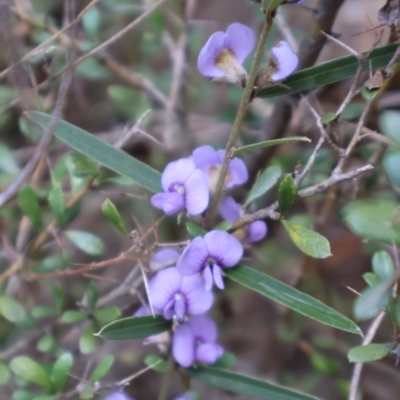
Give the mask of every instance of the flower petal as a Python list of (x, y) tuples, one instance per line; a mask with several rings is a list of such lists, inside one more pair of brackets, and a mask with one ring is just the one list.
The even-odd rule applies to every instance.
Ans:
[(164, 248), (154, 254), (149, 263), (149, 267), (152, 271), (156, 271), (161, 269), (165, 267), (166, 266), (170, 266), (175, 265), (180, 255), (180, 254), (176, 249), (170, 248)]
[(174, 308), (175, 314), (179, 321), (182, 321), (185, 315), (186, 311), (185, 300), (183, 297), (179, 296), (179, 297), (175, 299), (175, 303)]
[(255, 222), (248, 224), (246, 227), (247, 232), (247, 236), (244, 241), (246, 243), (251, 243), (256, 242), (261, 240), (266, 236), (267, 232), (267, 226), (265, 222), (263, 221), (255, 221)]
[(222, 275), (221, 269), (218, 265), (214, 265), (212, 269), (213, 273), (213, 279), (217, 287), (222, 290), (225, 288)]
[(212, 288), (214, 282), (212, 273), (211, 268), (212, 267), (208, 266), (204, 269), (203, 276), (205, 283), (205, 287), (207, 291), (210, 291)]
[(212, 34), (206, 43), (201, 50), (198, 57), (197, 66), (200, 73), (205, 76), (210, 77), (220, 77), (224, 75), (224, 72), (219, 68), (215, 66), (215, 62), (218, 55), (220, 51), (224, 49), (225, 32), (219, 31)]
[(232, 223), (239, 219), (241, 207), (239, 203), (236, 203), (234, 199), (231, 197), (227, 197), (226, 199), (222, 201), (220, 208), (220, 211), (223, 218), (228, 221)]
[(185, 203), (187, 211), (191, 215), (196, 215), (200, 214), (207, 208), (209, 201), (209, 193), (207, 181), (203, 173), (200, 169), (196, 169), (188, 178), (185, 184)]
[(243, 248), (241, 244), (238, 240), (228, 233), (224, 231), (215, 230), (210, 232), (205, 235), (204, 240), (207, 246), (210, 256), (217, 261), (220, 267), (233, 267), (239, 262), (242, 257), (243, 253)]
[(248, 174), (246, 165), (245, 164), (242, 160), (238, 158), (235, 158), (231, 160), (229, 165), (228, 170), (231, 176), (231, 179), (226, 185), (227, 188), (237, 185), (240, 185), (246, 182), (248, 178)]
[(194, 165), (193, 161), (188, 158), (183, 158), (169, 163), (165, 168), (162, 175), (161, 182), (163, 188), (165, 192), (168, 192), (171, 184), (176, 183), (184, 183), (190, 175), (195, 169), (195, 165)]
[(239, 63), (242, 64), (247, 57), (253, 49), (255, 45), (256, 40), (255, 35), (252, 29), (240, 23), (233, 23), (227, 29), (224, 43), (224, 47), (229, 48), (234, 52)]
[(271, 75), (271, 81), (279, 81), (284, 79), (287, 77), (297, 68), (299, 60), (297, 55), (293, 52), (288, 42), (282, 41), (276, 46), (271, 49), (271, 54), (278, 68), (278, 71)]
[(193, 315), (202, 314), (208, 311), (211, 307), (213, 303), (213, 295), (211, 291), (207, 291), (205, 287), (205, 283), (201, 276), (197, 275), (192, 276), (185, 276), (182, 278), (181, 293), (184, 294), (186, 301), (186, 311), (189, 315)]
[(199, 345), (196, 349), (195, 354), (195, 360), (205, 364), (214, 364), (217, 359), (217, 350), (214, 344), (206, 343)]
[(213, 319), (205, 315), (196, 315), (192, 316), (188, 323), (194, 336), (196, 340), (200, 340), (202, 342), (208, 343), (212, 343), (216, 342), (217, 338), (217, 328), (216, 324)]
[(154, 195), (153, 195), (150, 200), (153, 206), (157, 208), (162, 210), (164, 201), (165, 193), (158, 193)]
[(192, 155), (192, 159), (196, 167), (201, 170), (206, 174), (209, 172), (210, 168), (216, 165), (221, 164), (218, 157), (218, 153), (212, 147), (208, 145), (204, 145), (197, 148), (193, 151)]
[(163, 210), (166, 215), (172, 215), (184, 209), (185, 208), (184, 197), (175, 191), (174, 193), (163, 193), (162, 208)]
[(124, 393), (120, 392), (113, 392), (106, 396), (104, 400), (134, 400), (134, 399)]
[(193, 275), (198, 273), (204, 269), (209, 254), (207, 246), (203, 238), (201, 237), (195, 237), (192, 241), (184, 250), (176, 265), (177, 270), (183, 275)]
[(174, 358), (180, 365), (184, 367), (188, 367), (192, 365), (195, 359), (195, 344), (194, 337), (189, 326), (186, 323), (177, 327), (174, 332), (172, 346), (172, 351)]
[(165, 306), (172, 300), (175, 294), (180, 292), (182, 280), (182, 276), (175, 267), (170, 267), (165, 269), (158, 272), (152, 279), (149, 283), (149, 289), (150, 301), (154, 308), (160, 310), (164, 310)]

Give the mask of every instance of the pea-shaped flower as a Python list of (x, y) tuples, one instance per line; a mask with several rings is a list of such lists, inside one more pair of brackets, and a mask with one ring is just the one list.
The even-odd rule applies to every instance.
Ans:
[[(217, 151), (207, 144), (199, 147), (193, 151), (191, 158), (198, 169), (200, 169), (205, 175), (207, 179), (210, 191), (214, 191), (218, 179), (219, 173), (225, 157), (225, 150), (221, 149)], [(225, 187), (228, 188), (245, 183), (248, 178), (248, 174), (246, 166), (242, 160), (236, 157), (229, 162), (228, 171), (225, 181)]]
[(228, 28), (226, 32), (219, 31), (212, 34), (200, 52), (197, 64), (199, 72), (203, 75), (209, 77), (222, 79), (233, 83), (237, 83), (244, 87), (247, 79), (247, 74), (242, 65), (245, 60), (255, 45), (255, 36), (253, 31), (248, 27), (239, 23), (233, 23)]
[[(246, 225), (242, 231), (238, 231), (237, 230), (238, 234), (234, 233), (234, 235), (245, 243), (251, 243), (259, 241), (264, 238), (267, 232), (267, 224), (263, 221), (256, 221)], [(238, 220), (241, 216), (241, 211), (242, 209), (239, 203), (236, 203), (232, 197), (227, 197), (221, 204), (220, 210), (223, 218), (228, 221), (232, 223)]]
[(209, 317), (205, 315), (199, 315), (197, 316), (193, 316), (188, 322), (177, 327), (174, 332), (172, 346), (172, 350), (174, 358), (182, 367), (190, 367), (194, 362), (198, 362), (206, 364), (213, 364), (223, 355), (224, 351), (222, 347), (216, 343), (217, 337), (217, 328), (215, 322)]
[(172, 215), (182, 210), (186, 209), (190, 215), (199, 215), (207, 208), (209, 200), (209, 193), (206, 180), (201, 170), (197, 169), (193, 161), (187, 158), (183, 158), (168, 164), (165, 169), (162, 175), (161, 182), (164, 193), (158, 193), (152, 196), (151, 202), (155, 207), (163, 210), (168, 215)]
[(165, 248), (158, 251), (154, 254), (150, 260), (149, 265), (150, 270), (155, 272), (167, 267), (174, 266), (179, 258), (180, 254), (176, 249), (170, 248)]
[(207, 233), (204, 237), (198, 237), (194, 238), (188, 247), (186, 247), (176, 265), (177, 270), (183, 275), (192, 275), (201, 273), (203, 275), (207, 290), (211, 290), (214, 282), (219, 289), (224, 289), (224, 285), (221, 268), (230, 268), (235, 266), (241, 260), (243, 253), (243, 246), (235, 237), (224, 231), (215, 230)]
[(293, 51), (290, 46), (288, 42), (282, 41), (276, 46), (271, 49), (271, 53), (273, 61), (271, 62), (274, 68), (275, 68), (275, 72), (271, 74), (271, 80), (275, 82), (282, 80), (288, 77), (297, 68), (299, 60), (297, 55)]
[(186, 316), (191, 315), (202, 314), (206, 312), (211, 308), (213, 301), (213, 296), (211, 292), (205, 290), (204, 281), (198, 276), (182, 276), (174, 266), (160, 271), (153, 277), (149, 284), (149, 297), (155, 310), (161, 310), (165, 319), (170, 320), (174, 318), (182, 322)]

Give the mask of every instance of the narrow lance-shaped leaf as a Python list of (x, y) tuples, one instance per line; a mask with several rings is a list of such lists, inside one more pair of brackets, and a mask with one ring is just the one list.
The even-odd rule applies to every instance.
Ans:
[(32, 222), (39, 230), (42, 226), (41, 210), (39, 205), (37, 196), (34, 190), (29, 186), (25, 186), (18, 192), (18, 199), (20, 207), (22, 211)]
[(301, 225), (295, 224), (289, 221), (281, 220), (284, 226), (293, 241), (299, 249), (309, 256), (315, 258), (325, 258), (331, 256), (330, 246), (329, 242), (326, 238), (319, 234)]
[(360, 328), (352, 321), (348, 318), (314, 298), (265, 274), (252, 269), (243, 265), (237, 267), (224, 270), (225, 275), (236, 282), (269, 298), (299, 313), (326, 325), (356, 334), (361, 334)]
[(98, 336), (104, 339), (113, 340), (121, 340), (145, 338), (149, 336), (169, 330), (171, 327), (171, 321), (167, 321), (161, 316), (145, 316), (143, 317), (131, 317), (118, 320), (111, 323), (102, 328), (97, 335)]
[(291, 174), (287, 174), (280, 183), (278, 193), (278, 198), (279, 210), (282, 216), (292, 207), (296, 198), (297, 193), (297, 189)]
[(281, 166), (270, 166), (259, 176), (251, 189), (248, 197), (245, 204), (248, 204), (256, 199), (260, 197), (273, 187), (277, 182), (282, 174)]
[(55, 362), (51, 372), (51, 379), (55, 388), (56, 392), (62, 392), (67, 381), (73, 365), (73, 355), (70, 353), (63, 353)]
[(97, 365), (90, 376), (89, 381), (91, 382), (95, 382), (103, 378), (108, 372), (112, 366), (114, 362), (114, 357), (110, 355), (102, 359)]
[(237, 156), (246, 152), (253, 151), (263, 148), (283, 144), (289, 142), (299, 141), (306, 142), (312, 142), (309, 138), (301, 136), (296, 136), (294, 137), (290, 137), (284, 138), (265, 141), (260, 142), (253, 144), (244, 146), (237, 148), (233, 151), (234, 155)]
[(209, 386), (234, 392), (243, 394), (255, 399), (274, 400), (316, 400), (318, 398), (305, 394), (280, 386), (262, 380), (223, 369), (212, 367), (199, 366), (195, 368), (186, 369), (185, 373), (191, 377)]
[(113, 203), (107, 198), (102, 205), (102, 209), (103, 213), (108, 220), (123, 233), (128, 234), (127, 230), (117, 209)]
[[(75, 149), (110, 169), (121, 175), (131, 179), (143, 187), (153, 192), (157, 192), (161, 191), (161, 174), (145, 164), (128, 155), (128, 154), (110, 145), (87, 132), (75, 126), (64, 121), (60, 121), (54, 135)], [(28, 112), (27, 115), (30, 119), (45, 129), (52, 122), (52, 116), (38, 112)]]
[(390, 352), (394, 349), (398, 342), (389, 342), (391, 343), (373, 344), (358, 346), (353, 348), (349, 351), (348, 356), (349, 362), (356, 363), (364, 363), (376, 361), (381, 359), (385, 357), (390, 354)]
[(49, 204), (53, 214), (56, 219), (58, 224), (61, 225), (64, 223), (65, 217), (65, 212), (66, 208), (63, 190), (60, 182), (54, 182), (49, 192), (48, 199)]
[[(354, 56), (349, 56), (337, 59), (306, 69), (300, 71), (290, 76), (280, 84), (263, 89), (256, 93), (256, 97), (269, 98), (301, 92), (313, 89), (318, 87), (336, 82), (354, 76), (358, 67), (358, 59)], [(378, 48), (372, 51), (368, 59), (369, 60), (365, 65), (364, 70), (375, 69), (383, 67), (387, 65), (393, 56), (398, 46), (396, 43)]]

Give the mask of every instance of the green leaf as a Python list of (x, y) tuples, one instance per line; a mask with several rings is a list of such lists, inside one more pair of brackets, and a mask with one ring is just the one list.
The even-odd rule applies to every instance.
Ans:
[(145, 338), (168, 330), (171, 328), (172, 322), (166, 320), (161, 316), (145, 316), (143, 317), (131, 317), (118, 320), (111, 323), (102, 328), (97, 335), (104, 339), (111, 340), (121, 340)]
[[(57, 137), (72, 147), (105, 166), (121, 175), (131, 179), (138, 184), (152, 192), (161, 192), (161, 174), (145, 164), (128, 155), (127, 153), (117, 149), (85, 131), (64, 121), (60, 121), (55, 133)], [(46, 114), (38, 112), (27, 112), (29, 118), (44, 128), (45, 128), (52, 122), (52, 117)]]
[(284, 144), (288, 142), (299, 142), (297, 141), (306, 142), (310, 142), (312, 141), (308, 138), (303, 136), (295, 136), (293, 137), (288, 137), (284, 138), (265, 141), (260, 142), (253, 144), (244, 146), (234, 149), (233, 153), (235, 157), (236, 156), (240, 155), (246, 152), (253, 151), (263, 148), (278, 145)]
[(0, 144), (0, 170), (6, 173), (11, 175), (15, 175), (19, 173), (20, 169), (16, 161), (12, 151), (6, 146), (2, 144)]
[(230, 368), (236, 365), (237, 364), (237, 360), (234, 354), (233, 354), (229, 352), (224, 352), (224, 353), (213, 365), (214, 367), (221, 368)]
[(22, 211), (32, 222), (36, 228), (41, 229), (42, 225), (42, 221), (41, 210), (39, 205), (37, 196), (34, 190), (29, 186), (24, 186), (18, 193), (18, 199), (19, 205)]
[(102, 243), (101, 239), (94, 235), (88, 232), (81, 231), (75, 230), (70, 230), (65, 232), (66, 236), (81, 250), (86, 253), (92, 255), (99, 255), (103, 253), (104, 249), (103, 243)]
[(32, 309), (31, 314), (33, 318), (37, 318), (37, 319), (50, 317), (55, 315), (55, 310), (54, 312), (53, 308), (45, 306), (37, 306)]
[(362, 292), (361, 296), (357, 297), (357, 298), (354, 304), (354, 313), (357, 320), (366, 320), (374, 317), (385, 308), (389, 301), (390, 297), (391, 287), (393, 283), (392, 281), (384, 281), (375, 286), (368, 288)]
[(207, 231), (199, 225), (196, 223), (192, 221), (189, 221), (185, 223), (187, 231), (192, 237), (203, 236), (207, 233)]
[(354, 347), (349, 351), (348, 356), (349, 362), (354, 363), (364, 363), (376, 361), (381, 359), (385, 357), (390, 354), (390, 352), (394, 349), (398, 342), (392, 342), (390, 343), (376, 344), (372, 344)]
[(263, 195), (275, 185), (278, 181), (282, 174), (281, 166), (271, 166), (266, 169), (257, 179), (250, 191), (249, 195), (245, 203), (248, 204)]
[(379, 89), (368, 89), (367, 87), (363, 86), (362, 86), (361, 90), (361, 94), (364, 99), (368, 101), (372, 100), (376, 97), (379, 92)]
[(101, 20), (101, 13), (97, 7), (93, 6), (87, 11), (86, 11), (82, 17), (82, 24), (87, 34), (93, 39), (97, 39), (98, 37)]
[(240, 393), (256, 399), (275, 400), (316, 400), (316, 398), (312, 396), (294, 391), (281, 386), (276, 385), (263, 380), (258, 379), (226, 370), (212, 367), (199, 366), (195, 368), (185, 369), (185, 373), (190, 377), (199, 381), (209, 386), (231, 391), (236, 393)]
[(41, 365), (32, 359), (26, 356), (20, 356), (12, 359), (10, 363), (10, 368), (14, 374), (26, 381), (30, 382), (45, 388), (50, 389), (52, 385), (49, 375)]
[(8, 384), (9, 381), (11, 376), (10, 372), (7, 366), (4, 364), (0, 362), (0, 386), (2, 386)]
[(229, 221), (224, 220), (217, 224), (214, 228), (214, 230), (228, 231), (232, 226), (232, 223)]
[(371, 287), (376, 285), (380, 283), (380, 281), (379, 277), (375, 274), (371, 272), (366, 272), (368, 273), (364, 273), (362, 276), (367, 285)]
[(389, 138), (395, 143), (400, 146), (400, 137), (398, 128), (400, 125), (400, 111), (386, 110), (381, 113), (379, 120), (379, 124), (381, 127), (382, 133)]
[(270, 0), (268, 8), (269, 11), (272, 11), (278, 8), (284, 0)]
[(225, 269), (224, 273), (227, 277), (240, 284), (265, 296), (299, 313), (317, 321), (335, 328), (357, 334), (361, 334), (360, 328), (352, 321), (348, 318), (314, 298), (265, 274), (261, 273), (243, 265), (230, 269)]
[(90, 376), (89, 381), (93, 383), (100, 380), (101, 379), (106, 375), (111, 368), (114, 362), (114, 357), (110, 355), (102, 359), (97, 365)]
[[(290, 76), (280, 84), (260, 90), (256, 95), (257, 97), (270, 98), (290, 94), (306, 91), (351, 77), (355, 75), (358, 67), (358, 59), (354, 56), (349, 56), (337, 59), (306, 69), (300, 71)], [(397, 49), (397, 44), (393, 44), (378, 48), (372, 51), (369, 57), (369, 62), (365, 63), (365, 70), (375, 69), (386, 66), (389, 62)]]
[(144, 362), (148, 367), (152, 366), (152, 369), (157, 372), (166, 372), (168, 368), (168, 362), (164, 359), (161, 357), (154, 355), (150, 355), (145, 358)]
[(296, 198), (297, 193), (297, 189), (294, 182), (293, 178), (291, 174), (287, 174), (280, 183), (278, 192), (278, 196), (279, 210), (281, 215), (284, 215), (293, 205)]
[(0, 314), (7, 320), (13, 323), (17, 324), (23, 321), (26, 317), (26, 313), (24, 307), (18, 301), (11, 297), (7, 295), (0, 295)]
[(79, 398), (83, 400), (90, 399), (92, 399), (94, 396), (94, 387), (90, 385), (88, 385), (84, 387), (80, 394)]
[(334, 112), (329, 112), (320, 117), (320, 121), (321, 123), (326, 124), (334, 120), (336, 116), (336, 113)]
[(394, 276), (395, 270), (392, 258), (388, 252), (384, 251), (379, 251), (374, 253), (372, 261), (372, 267), (375, 274), (383, 281), (392, 279)]
[(36, 346), (38, 351), (43, 352), (48, 352), (52, 350), (55, 344), (54, 337), (49, 333), (45, 335), (38, 341), (37, 346)]
[(108, 220), (118, 229), (122, 232), (126, 234), (128, 234), (128, 232), (117, 209), (113, 203), (107, 198), (102, 205), (102, 209), (103, 213)]
[(54, 388), (57, 393), (61, 393), (63, 390), (68, 379), (73, 366), (74, 359), (72, 353), (62, 353), (59, 357), (54, 364), (51, 373), (51, 379), (53, 383)]
[(96, 349), (96, 338), (94, 334), (94, 328), (92, 323), (81, 336), (79, 342), (79, 348), (81, 353), (84, 354), (88, 354), (93, 353)]
[(96, 284), (92, 280), (87, 287), (84, 295), (83, 304), (86, 304), (88, 309), (91, 311), (93, 311), (95, 307), (98, 297), (98, 288)]
[(118, 318), (121, 314), (120, 310), (118, 308), (114, 307), (110, 307), (108, 308), (100, 309), (95, 311), (93, 315), (101, 327), (102, 327), (110, 323)]
[(340, 367), (340, 365), (337, 361), (330, 358), (320, 353), (315, 353), (311, 354), (310, 360), (313, 366), (319, 371), (320, 371), (325, 374), (333, 374), (337, 372)]
[(29, 392), (24, 390), (17, 390), (15, 391), (14, 391), (12, 396), (13, 400), (31, 400), (33, 399), (33, 395)]
[(78, 152), (70, 152), (69, 156), (74, 168), (73, 171), (73, 175), (78, 176), (76, 177), (84, 178), (88, 176), (95, 176), (99, 173), (96, 162), (90, 158)]
[(52, 288), (53, 297), (55, 302), (57, 313), (59, 313), (60, 314), (63, 308), (65, 301), (65, 295), (63, 290), (60, 285), (54, 285)]
[(400, 151), (394, 152), (387, 152), (382, 160), (382, 164), (385, 171), (390, 181), (393, 186), (400, 189)]
[(65, 218), (65, 211), (66, 209), (64, 195), (60, 182), (54, 182), (49, 192), (48, 199), (49, 205), (55, 218), (56, 218), (58, 225), (63, 225)]
[(381, 240), (385, 241), (400, 240), (400, 232), (395, 229), (395, 223), (398, 205), (394, 202), (386, 200), (359, 200), (350, 203), (342, 209), (342, 213), (347, 226), (357, 235), (363, 238)]
[(86, 311), (80, 310), (68, 310), (63, 313), (62, 318), (63, 322), (68, 323), (75, 323), (80, 322), (87, 318), (87, 314)]
[(321, 235), (303, 226), (295, 224), (291, 222), (286, 220), (281, 220), (288, 233), (291, 238), (298, 248), (306, 254), (311, 257), (316, 258), (325, 258), (331, 256), (330, 245), (327, 239)]

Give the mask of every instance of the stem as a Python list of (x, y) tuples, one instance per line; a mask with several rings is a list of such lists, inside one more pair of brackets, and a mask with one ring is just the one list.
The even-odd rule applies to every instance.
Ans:
[(265, 11), (265, 20), (257, 46), (254, 59), (238, 109), (236, 116), (226, 147), (226, 151), (224, 161), (221, 168), (216, 186), (215, 192), (212, 198), (209, 210), (206, 217), (205, 225), (209, 230), (212, 226), (216, 209), (218, 205), (228, 169), (229, 163), (231, 159), (231, 152), (238, 138), (240, 132), (240, 128), (246, 114), (248, 105), (250, 103), (252, 94), (264, 51), (265, 44), (272, 26), (273, 20), (273, 14), (269, 11)]
[(167, 399), (168, 391), (171, 381), (172, 374), (174, 370), (174, 364), (175, 362), (172, 353), (171, 353), (169, 357), (167, 366), (167, 370), (164, 375), (161, 385), (161, 388), (159, 393), (158, 400), (165, 400)]

